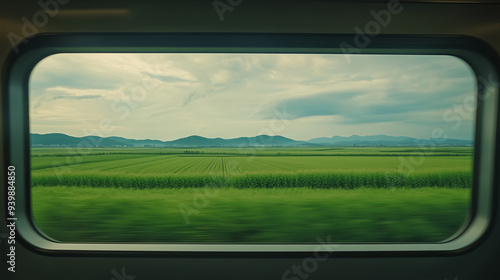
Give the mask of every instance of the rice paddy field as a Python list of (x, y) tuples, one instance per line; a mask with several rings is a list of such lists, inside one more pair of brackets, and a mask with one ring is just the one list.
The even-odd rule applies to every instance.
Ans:
[(467, 220), (470, 209), (472, 178), (473, 149), (469, 147), (440, 147), (424, 149), (418, 147), (342, 148), (256, 148), (96, 148), (81, 150), (70, 148), (33, 148), (31, 157), (32, 207), (35, 224), (49, 237), (62, 242), (161, 242), (184, 243), (314, 243), (317, 237), (330, 235), (333, 242), (442, 242), (458, 232)]

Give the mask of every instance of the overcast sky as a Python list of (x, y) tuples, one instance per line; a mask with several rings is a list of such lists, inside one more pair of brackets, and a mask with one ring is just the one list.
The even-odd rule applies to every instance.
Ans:
[(192, 135), (228, 138), (263, 134), (280, 135), (298, 140), (307, 140), (317, 137), (384, 134), (395, 136), (408, 136), (428, 139), (435, 128), (444, 130), (449, 138), (472, 139), (474, 113), (463, 108), (468, 96), (475, 96), (476, 84), (472, 70), (460, 59), (449, 56), (414, 56), (352, 55), (349, 63), (343, 55), (321, 54), (83, 54), (57, 54), (42, 60), (34, 69), (30, 78), (30, 128), (32, 133), (63, 133), (74, 136), (100, 135), (142, 139), (172, 140)]

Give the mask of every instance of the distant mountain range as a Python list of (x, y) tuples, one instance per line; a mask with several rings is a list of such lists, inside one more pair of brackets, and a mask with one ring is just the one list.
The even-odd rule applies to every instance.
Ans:
[(443, 138), (421, 139), (404, 136), (371, 135), (367, 136), (352, 135), (351, 137), (334, 136), (330, 138), (325, 137), (315, 138), (308, 141), (308, 143), (312, 143), (320, 145), (349, 146), (416, 146), (425, 144), (429, 145), (433, 144), (437, 146), (469, 146), (473, 145), (473, 141), (447, 138)]
[(474, 141), (445, 138), (420, 139), (402, 136), (372, 135), (366, 136), (353, 135), (349, 137), (335, 136), (328, 138), (326, 137), (314, 138), (308, 141), (299, 141), (281, 136), (275, 136), (261, 135), (253, 137), (242, 137), (229, 139), (217, 138), (207, 138), (195, 135), (170, 141), (164, 141), (147, 139), (143, 140), (129, 139), (121, 137), (101, 137), (97, 136), (75, 137), (60, 133), (40, 134), (31, 133), (30, 136), (31, 147), (72, 147), (81, 146), (104, 147), (297, 147), (350, 146), (365, 146), (369, 147), (378, 146), (416, 146), (420, 145), (451, 146), (472, 146)]

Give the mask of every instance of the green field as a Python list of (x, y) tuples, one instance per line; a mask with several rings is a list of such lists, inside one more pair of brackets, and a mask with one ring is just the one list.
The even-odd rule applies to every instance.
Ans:
[(98, 148), (79, 150), (72, 148), (32, 148), (32, 202), (35, 221), (41, 230), (56, 240), (76, 242), (259, 242), (314, 242), (316, 237), (330, 235), (335, 242), (439, 242), (453, 235), (461, 227), (469, 212), (472, 176), (473, 149), (466, 147), (448, 147), (424, 150), (416, 147), (382, 148), (184, 148)]

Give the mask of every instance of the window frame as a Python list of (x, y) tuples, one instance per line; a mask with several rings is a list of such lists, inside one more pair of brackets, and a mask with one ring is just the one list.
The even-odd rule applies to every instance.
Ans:
[[(236, 253), (251, 254), (255, 253), (274, 254), (309, 253), (317, 250), (317, 244), (229, 244), (105, 243), (63, 243), (52, 240), (39, 230), (33, 220), (31, 205), (29, 122), (29, 77), (35, 65), (47, 56), (59, 53), (214, 53), (343, 53), (339, 46), (342, 41), (354, 46), (353, 39), (355, 35), (309, 34), (233, 34), (229, 33), (153, 34), (73, 34), (42, 35), (34, 37), (16, 54), (12, 54), (8, 63), (7, 92), (4, 98), (6, 131), (4, 135), (5, 145), (5, 166), (12, 165), (16, 166), (16, 199), (17, 229), (22, 241), (37, 251), (52, 254), (111, 253), (155, 254), (190, 253), (196, 254), (205, 253)], [(495, 162), (495, 143), (498, 132), (498, 87), (478, 88), (478, 96), (492, 90), (488, 102), (477, 101), (474, 152), (473, 182), (470, 218), (463, 230), (446, 241), (438, 243), (343, 243), (327, 245), (319, 251), (354, 254), (379, 254), (391, 252), (400, 255), (419, 253), (442, 254), (459, 253), (476, 247), (488, 231), (492, 217), (494, 191), (494, 184), (497, 180), (494, 170)], [(476, 78), (493, 76), (498, 82), (498, 71), (492, 62), (498, 61), (491, 49), (476, 39), (461, 36), (449, 37), (381, 35), (372, 38), (368, 48), (358, 49), (361, 54), (406, 54), (449, 55), (458, 57), (467, 63), (475, 73)]]

